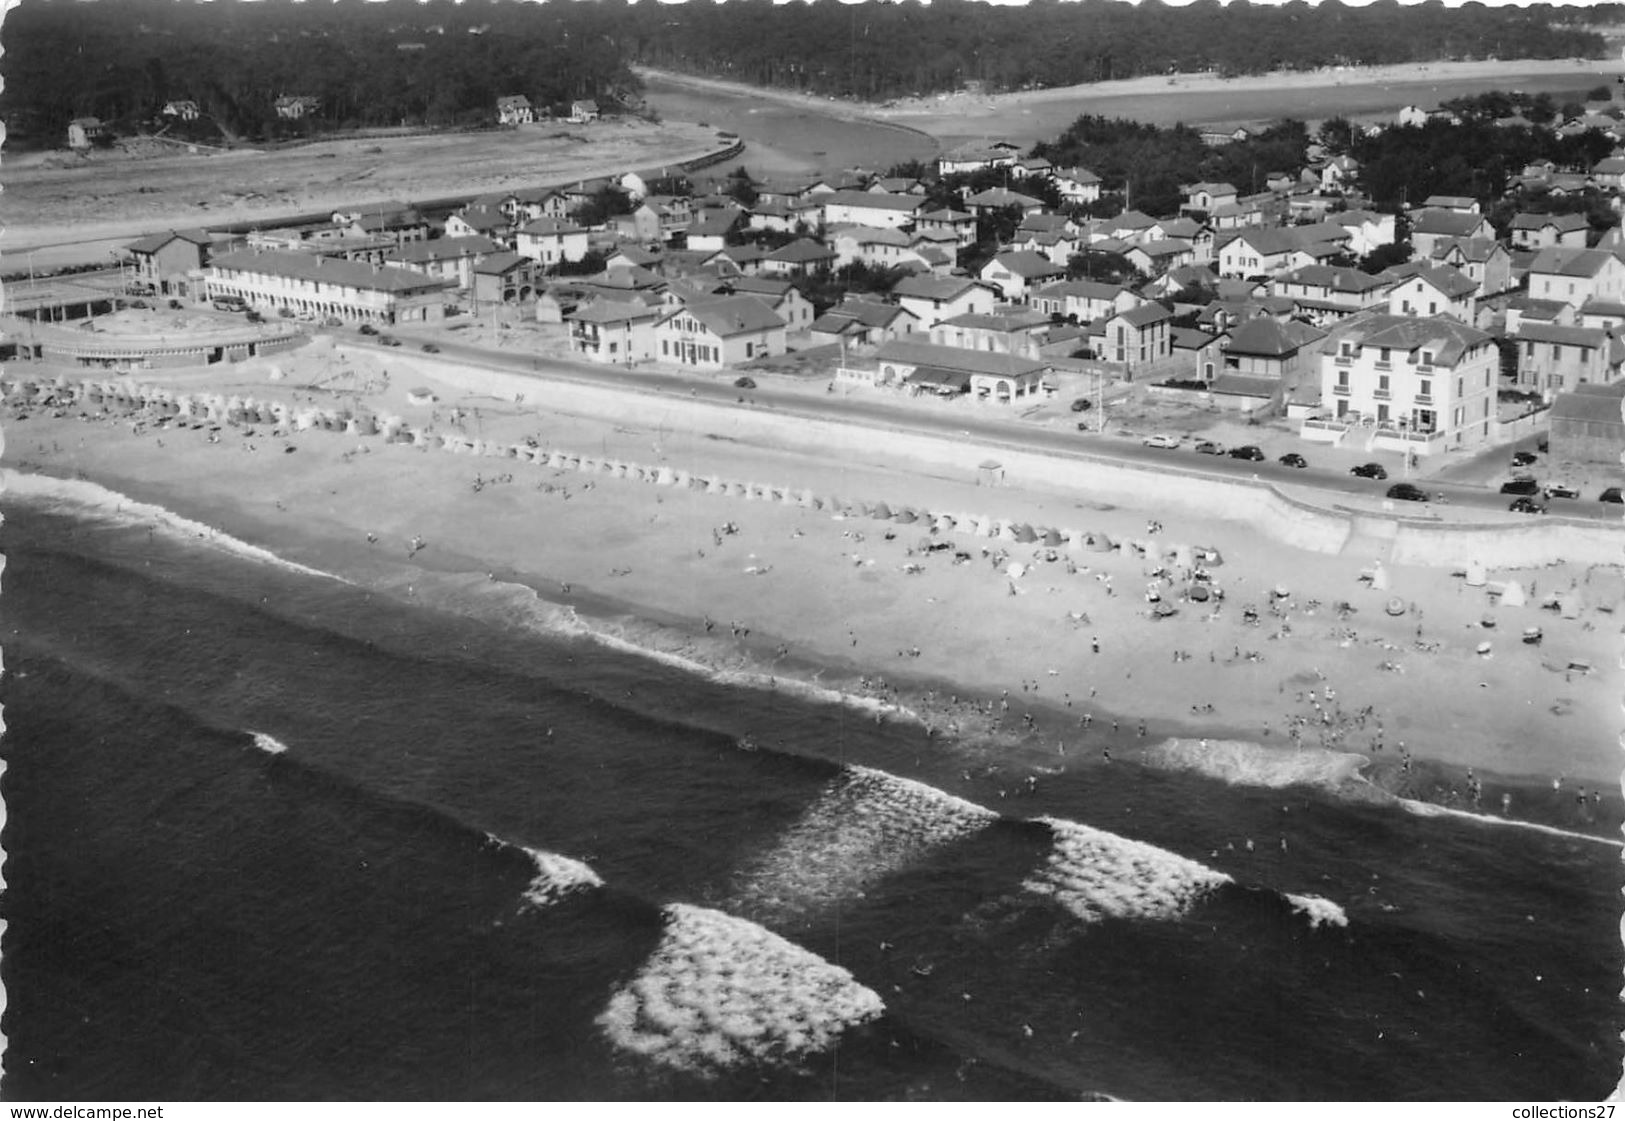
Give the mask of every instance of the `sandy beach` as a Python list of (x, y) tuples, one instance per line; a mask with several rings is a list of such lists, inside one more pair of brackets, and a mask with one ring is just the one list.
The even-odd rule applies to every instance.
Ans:
[[(1361, 581), (1370, 559), (1296, 549), (1262, 538), (1245, 523), (1120, 504), (1113, 493), (988, 487), (917, 464), (839, 461), (740, 437), (715, 439), (719, 423), (646, 425), (517, 405), (463, 390), (456, 370), (421, 357), (385, 357), (320, 341), (294, 354), (229, 370), (151, 372), (143, 383), (314, 408), (366, 408), (466, 442), (463, 455), (316, 429), (274, 431), (266, 424), (179, 427), (107, 402), (61, 410), (9, 403), (5, 467), (88, 481), (194, 520), (292, 561), (410, 600), (423, 570), (470, 575), (467, 610), (512, 612), (511, 598), (485, 604), (481, 586), (535, 589), (534, 625), (557, 627), (572, 606), (600, 640), (633, 644), (711, 671), (744, 674), (764, 688), (836, 689), (878, 703), (881, 719), (920, 719), (970, 767), (1015, 767), (1037, 780), (1046, 767), (1136, 758), (1262, 787), (1304, 781), (1380, 788), (1460, 809), (1499, 813), (1505, 792), (1513, 815), (1589, 830), (1619, 807), (1574, 796), (1617, 784), (1619, 618), (1591, 604), (1571, 619), (1537, 607), (1541, 593), (1571, 589), (1584, 599), (1599, 571), (1577, 564), (1490, 572), (1490, 585), (1516, 578), (1533, 597), (1527, 607), (1502, 606), (1446, 568), (1391, 565), (1386, 591)], [(1122, 547), (1101, 552), (979, 536), (964, 515), (1104, 533)], [(1204, 582), (1224, 597), (1195, 603), (1163, 552), (1182, 542), (1218, 551)], [(959, 518), (952, 530), (865, 517), (855, 504), (884, 502)], [(553, 467), (499, 453), (517, 444), (590, 458), (592, 469)], [(655, 483), (659, 468), (737, 481), (732, 494)], [(1543, 628), (1541, 646), (1518, 641), (1524, 626)], [(434, 402), (413, 405), (407, 391), (432, 390)], [(1156, 619), (1151, 591), (1175, 613)], [(808, 498), (840, 496), (848, 510)]]

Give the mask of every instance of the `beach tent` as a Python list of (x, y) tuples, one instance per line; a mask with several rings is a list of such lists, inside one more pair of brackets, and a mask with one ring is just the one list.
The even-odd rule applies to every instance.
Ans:
[(1484, 587), (1487, 581), (1485, 566), (1479, 561), (1475, 560), (1467, 563), (1465, 570), (1465, 582), (1469, 587)]
[(1115, 547), (1114, 543), (1105, 533), (1093, 533), (1088, 535), (1086, 543), (1089, 550), (1093, 552), (1109, 552)]
[(1013, 579), (1019, 578), (1025, 575), (1026, 570), (1025, 566), (1017, 562), (1011, 562), (1006, 565), (1005, 574), (1009, 577)]
[(1056, 529), (1051, 526), (1042, 530), (1041, 539), (1044, 545), (1054, 548), (1062, 546), (1064, 543), (1063, 535)]
[(1012, 531), (1017, 542), (1025, 544), (1035, 543), (1039, 537), (1031, 525), (1023, 523), (1014, 527)]
[(1520, 581), (1512, 580), (1504, 585), (1500, 599), (1501, 605), (1509, 607), (1522, 607), (1526, 605), (1526, 596)]
[(869, 512), (871, 517), (880, 520), (888, 520), (893, 516), (893, 512), (888, 504), (884, 502), (878, 502), (873, 505)]
[(1559, 610), (1562, 617), (1568, 619), (1578, 618), (1581, 613), (1581, 601), (1579, 596), (1572, 592), (1563, 592), (1558, 594)]
[(975, 519), (974, 533), (980, 537), (991, 538), (997, 535), (997, 527), (990, 517), (981, 516)]
[(1193, 547), (1186, 544), (1178, 544), (1171, 548), (1174, 566), (1187, 569), (1193, 568), (1195, 559)]
[(893, 516), (894, 520), (900, 524), (913, 524), (919, 520), (918, 515), (910, 508), (905, 507), (895, 512)]
[(1201, 583), (1193, 582), (1188, 587), (1186, 593), (1189, 599), (1195, 602), (1205, 602), (1209, 599), (1210, 595), (1209, 589)]
[(953, 518), (945, 514), (936, 517), (932, 526), (933, 532), (944, 533), (952, 532), (955, 527), (955, 522)]
[(997, 525), (996, 535), (998, 539), (1008, 541), (1015, 541), (1016, 537), (1014, 525), (1010, 521), (1001, 519)]

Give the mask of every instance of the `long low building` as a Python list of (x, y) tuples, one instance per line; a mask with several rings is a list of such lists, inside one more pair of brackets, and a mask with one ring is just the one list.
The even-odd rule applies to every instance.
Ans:
[(977, 351), (958, 347), (894, 339), (883, 343), (875, 352), (877, 383), (884, 385), (905, 385), (920, 391), (950, 395), (969, 393), (980, 399), (1009, 404), (1043, 393), (1047, 388), (1045, 378), (1052, 368), (1048, 362), (1030, 360), (1016, 355)]
[(403, 269), (327, 258), (313, 254), (245, 250), (216, 257), (210, 263), (207, 284), (209, 298), (237, 297), (252, 307), (279, 312), (285, 310), (309, 318), (335, 317), (383, 323), (439, 321), (444, 315), (449, 284), (446, 280)]

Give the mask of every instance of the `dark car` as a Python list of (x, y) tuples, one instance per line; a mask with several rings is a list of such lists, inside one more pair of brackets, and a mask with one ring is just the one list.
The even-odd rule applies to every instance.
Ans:
[(1512, 479), (1500, 486), (1500, 493), (1505, 494), (1525, 496), (1532, 496), (1540, 493), (1540, 484), (1534, 478)]
[(362, 323), (358, 329), (361, 334), (370, 336), (374, 336), (379, 333), (376, 327), (368, 323)]
[(1197, 453), (1213, 455), (1223, 455), (1225, 450), (1222, 444), (1214, 441), (1203, 441), (1195, 445), (1194, 449)]
[(1598, 498), (1598, 502), (1613, 503), (1618, 504), (1625, 503), (1625, 495), (1619, 487), (1610, 487), (1601, 492)]
[(1529, 466), (1536, 463), (1538, 458), (1535, 453), (1527, 451), (1519, 451), (1514, 453), (1511, 459), (1511, 464), (1513, 468)]
[(741, 376), (734, 381), (734, 387), (742, 389), (754, 389), (757, 387), (755, 381), (751, 378), (747, 376)]
[(1430, 500), (1428, 493), (1414, 484), (1406, 482), (1401, 482), (1395, 484), (1388, 489), (1386, 496), (1390, 499), (1425, 502)]
[(1300, 469), (1307, 468), (1308, 463), (1305, 457), (1297, 453), (1288, 453), (1279, 457), (1278, 462), (1282, 465)]
[(437, 344), (431, 343), (425, 343), (421, 345), (421, 350), (426, 353), (440, 353), (440, 348)]
[(1093, 423), (1089, 421), (1079, 421), (1076, 426), (1078, 431), (1083, 432), (1091, 432), (1095, 431), (1095, 427)]
[(1575, 499), (1579, 498), (1579, 491), (1576, 487), (1565, 484), (1548, 484), (1543, 491), (1544, 496), (1548, 499), (1556, 498)]
[(1259, 447), (1251, 445), (1246, 445), (1230, 449), (1228, 455), (1232, 458), (1256, 462), (1263, 462), (1267, 458)]
[(1366, 463), (1350, 468), (1350, 473), (1358, 477), (1382, 480), (1387, 478), (1387, 471), (1381, 464), (1373, 463)]
[(1519, 496), (1509, 506), (1509, 511), (1527, 514), (1543, 514), (1546, 508), (1529, 496)]
[(1086, 397), (1079, 397), (1072, 401), (1070, 407), (1071, 411), (1076, 412), (1081, 412), (1089, 410), (1092, 406), (1092, 402)]

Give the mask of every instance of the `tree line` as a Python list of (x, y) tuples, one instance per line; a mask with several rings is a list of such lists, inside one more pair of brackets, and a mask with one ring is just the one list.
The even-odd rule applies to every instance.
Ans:
[[(643, 64), (822, 94), (877, 99), (958, 89), (975, 82), (990, 90), (1062, 85), (1177, 71), (1253, 72), (1447, 59), (1597, 57), (1607, 52), (1597, 28), (1620, 20), (1621, 5), (1497, 7), (1378, 0), (1364, 7), (1296, 0), (1283, 6), (1198, 0), (1180, 7), (1157, 0), (1033, 0), (1024, 7), (1000, 7), (974, 0), (875, 0), (849, 5), (834, 0), (778, 5), (769, 0), (693, 0), (679, 5), (600, 0), (468, 4), (431, 0), (179, 4), (169, 0), (29, 0), (9, 12), (0, 31), (8, 73), (0, 104), (13, 143), (58, 143), (69, 119), (93, 115), (118, 127), (153, 120), (168, 100), (194, 100), (225, 138), (274, 136), (278, 130), (407, 124), (437, 126), (491, 123), (497, 97), (519, 93), (546, 107), (588, 96), (610, 104), (634, 97), (639, 85), (628, 66)], [(315, 97), (319, 105), (308, 125), (279, 121), (274, 102), (282, 94)]]
[[(344, 127), (494, 124), (498, 97), (522, 94), (541, 107), (562, 108), (575, 98), (592, 98), (610, 106), (639, 89), (617, 27), (618, 7), (611, 4), (458, 4), (445, 0), (376, 3), (354, 0), (318, 4), (271, 0), (260, 3), (179, 4), (168, 0), (29, 0), (8, 12), (0, 31), (7, 71), (0, 107), (11, 143), (60, 146), (69, 120), (92, 115), (125, 134), (156, 120), (169, 100), (194, 100), (206, 119), (177, 131), (232, 140)], [(318, 107), (303, 121), (284, 121), (274, 107), (281, 95), (315, 97)]]

